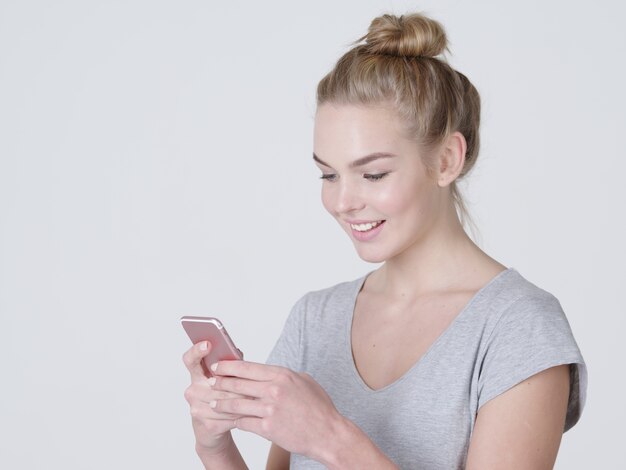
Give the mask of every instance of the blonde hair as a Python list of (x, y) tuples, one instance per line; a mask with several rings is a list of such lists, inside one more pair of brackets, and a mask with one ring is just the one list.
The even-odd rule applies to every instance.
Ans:
[[(421, 14), (415, 13), (399, 16), (387, 14), (374, 18), (366, 34), (353, 43), (354, 47), (340, 58), (333, 69), (319, 82), (317, 89), (317, 106), (326, 103), (378, 105), (389, 102), (407, 124), (407, 133), (428, 151), (435, 148), (454, 132), (458, 131), (463, 135), (467, 143), (464, 166), (458, 178), (467, 174), (475, 164), (479, 148), (480, 98), (476, 89), (464, 75), (454, 70), (441, 55), (447, 48), (448, 43), (444, 29), (440, 23)], [(455, 180), (450, 186), (451, 195), (462, 224), (468, 222), (475, 227)], [(428, 171), (432, 174), (434, 162), (426, 157), (424, 163)]]

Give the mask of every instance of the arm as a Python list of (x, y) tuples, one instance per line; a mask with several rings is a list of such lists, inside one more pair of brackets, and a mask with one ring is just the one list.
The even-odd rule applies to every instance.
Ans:
[[(359, 443), (357, 438), (353, 444), (348, 443), (344, 444), (338, 442), (333, 454), (330, 458), (333, 464), (327, 463), (328, 468), (366, 468), (371, 465), (376, 468), (387, 469), (396, 469), (397, 467), (391, 462), (376, 448), (372, 448), (373, 444), (366, 436), (360, 436), (365, 438), (365, 442)], [(290, 452), (272, 443), (268, 457), (266, 470), (288, 470), (290, 465)], [(353, 456), (350, 452), (344, 452), (349, 449), (356, 451)], [(351, 441), (351, 436), (347, 433), (346, 437)], [(361, 434), (359, 429), (355, 434)]]
[(266, 470), (289, 470), (290, 464), (290, 453), (275, 444), (272, 444), (270, 449), (266, 466)]
[(225, 444), (222, 448), (214, 450), (208, 451), (200, 445), (196, 444), (196, 451), (202, 463), (207, 470), (211, 469), (230, 470), (247, 470), (248, 468), (233, 440), (230, 432), (228, 432)]
[(373, 468), (383, 470), (398, 470), (398, 468), (369, 438), (362, 430), (349, 420), (341, 416), (341, 423), (337, 428), (336, 434), (329, 435), (330, 440), (326, 455), (326, 460), (321, 462), (331, 469)]
[(518, 470), (537, 470), (552, 469), (555, 461), (563, 432), (569, 395), (569, 365), (561, 365), (542, 371), (491, 400), (481, 407), (478, 413), (468, 453), (466, 470), (493, 470), (497, 469)]
[(292, 452), (304, 455), (323, 464), (329, 469), (364, 468), (393, 469), (397, 468), (356, 425), (341, 415), (334, 406), (331, 399), (317, 382), (307, 374), (294, 372), (286, 368), (242, 361), (222, 361), (210, 367), (216, 376), (213, 386), (213, 390), (239, 394), (241, 398), (215, 400), (210, 404), (215, 412), (237, 417), (234, 424), (239, 429), (257, 434), (271, 441), (284, 450), (282, 454), (274, 448), (267, 465), (284, 465), (285, 454)]

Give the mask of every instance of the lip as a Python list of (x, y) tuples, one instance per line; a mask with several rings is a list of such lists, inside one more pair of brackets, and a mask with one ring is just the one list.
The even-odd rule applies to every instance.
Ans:
[(382, 230), (386, 222), (384, 219), (380, 224), (368, 231), (364, 232), (360, 232), (352, 228), (349, 224), (359, 224), (372, 223), (377, 221), (355, 220), (349, 220), (351, 221), (346, 221), (349, 225), (351, 232), (353, 238), (357, 240), (362, 242), (369, 241), (375, 238)]

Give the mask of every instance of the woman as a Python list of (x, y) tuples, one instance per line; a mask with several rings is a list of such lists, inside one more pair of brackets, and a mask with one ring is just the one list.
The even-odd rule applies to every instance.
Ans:
[(463, 229), (464, 206), (455, 182), (472, 168), (477, 158), (480, 99), (469, 80), (438, 57), (446, 48), (447, 40), (440, 24), (419, 14), (398, 17), (387, 14), (373, 20), (368, 32), (318, 85), (313, 157), (322, 174), (322, 201), (350, 237), (361, 259), (383, 263), (378, 269), (359, 279), (305, 295), (293, 309), (267, 364), (225, 360), (212, 366), (214, 377), (206, 378), (200, 365), (211, 346), (205, 342), (194, 345), (184, 356), (193, 380), (185, 395), (191, 406), (197, 453), (207, 468), (246, 468), (229, 432), (235, 427), (272, 440), (268, 469), (297, 468), (540, 469), (553, 467), (562, 434), (577, 422), (585, 402), (586, 367), (557, 298), (493, 259), (476, 246)]

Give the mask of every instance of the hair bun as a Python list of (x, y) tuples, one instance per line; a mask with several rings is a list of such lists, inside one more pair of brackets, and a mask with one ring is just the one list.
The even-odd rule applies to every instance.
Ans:
[(426, 57), (435, 57), (441, 54), (447, 47), (447, 39), (443, 26), (438, 22), (415, 12), (414, 14), (397, 16), (386, 14), (375, 18), (371, 23), (367, 34), (359, 40), (365, 40), (367, 48), (371, 53), (411, 57), (419, 56)]

